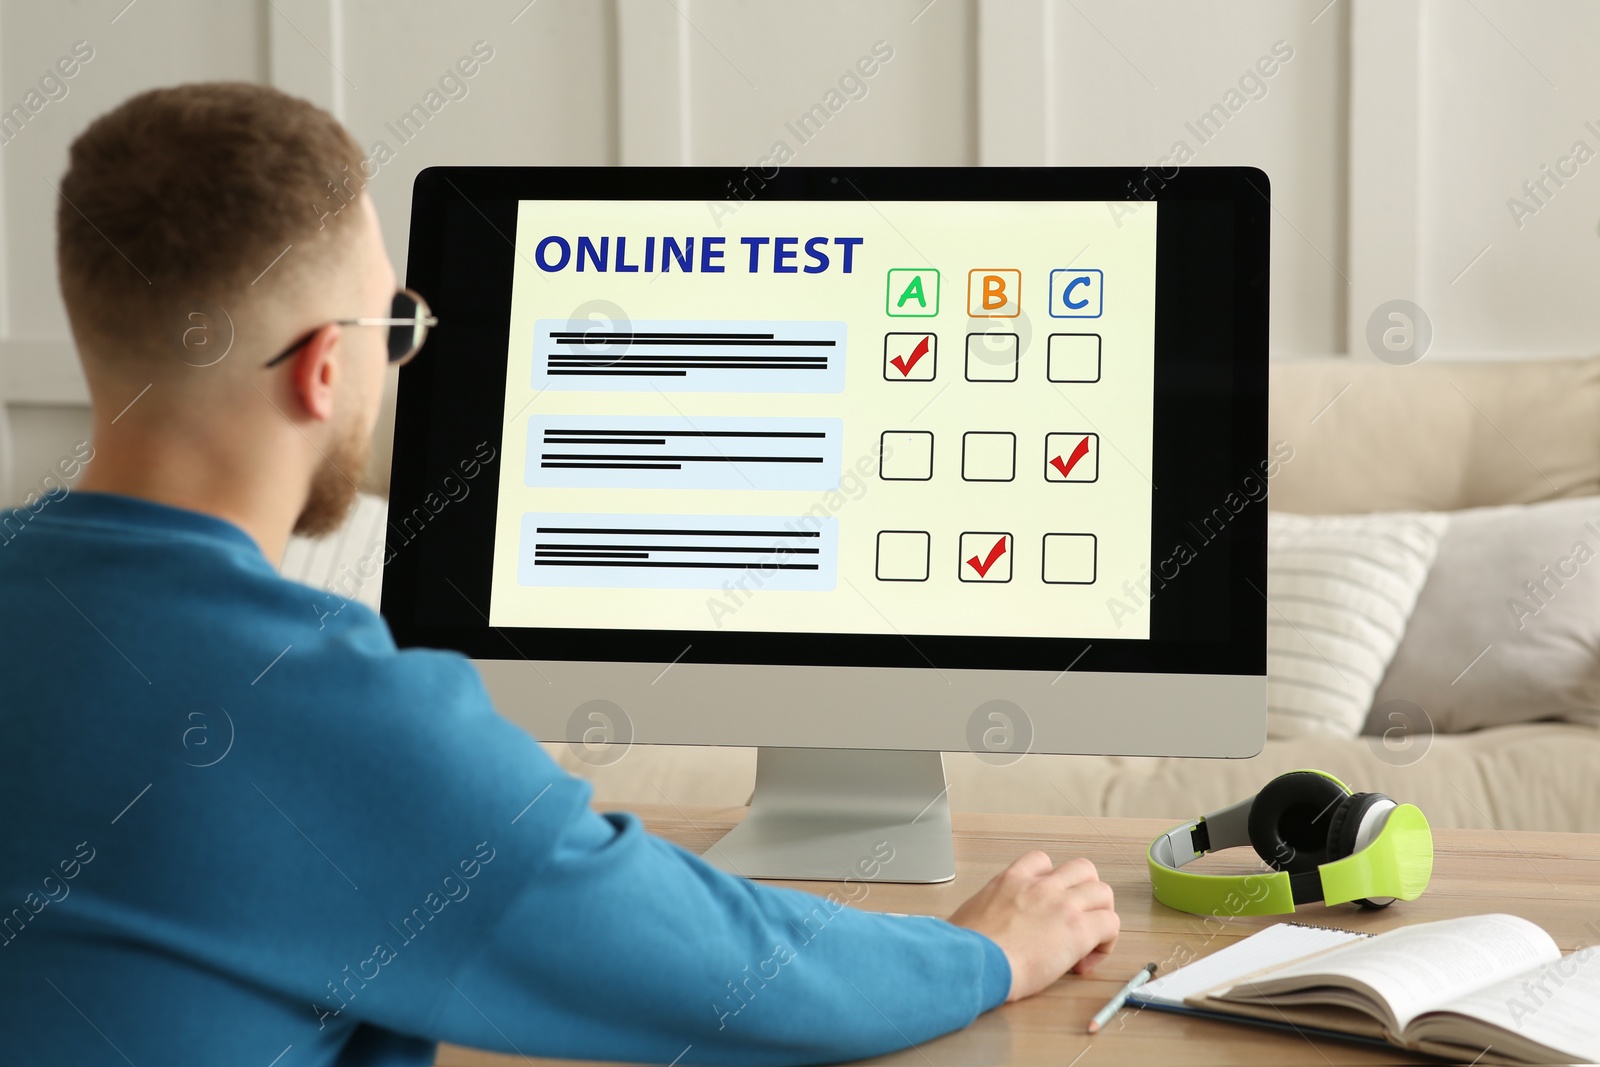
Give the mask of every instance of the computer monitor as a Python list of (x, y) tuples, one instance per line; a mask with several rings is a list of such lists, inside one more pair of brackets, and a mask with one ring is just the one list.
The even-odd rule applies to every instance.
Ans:
[(1265, 486), (1278, 461), (1266, 445), (1269, 189), (1265, 174), (1248, 168), (462, 168), (430, 168), (416, 179), (407, 277), (440, 318), (423, 355), (400, 373), (382, 609), (399, 644), (455, 648), (474, 658), (499, 710), (545, 741), (758, 747), (757, 788), (744, 823), (706, 853), (714, 864), (751, 876), (838, 878), (869, 864), (882, 880), (939, 881), (954, 875), (942, 752), (969, 750), (998, 761), (1034, 752), (1249, 757), (1265, 738)]

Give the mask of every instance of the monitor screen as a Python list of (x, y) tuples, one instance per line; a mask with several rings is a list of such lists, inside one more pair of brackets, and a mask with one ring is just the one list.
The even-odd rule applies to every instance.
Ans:
[(713, 220), (704, 201), (522, 201), (518, 208), (489, 619), (493, 626), (892, 635), (907, 631), (1023, 637), (1148, 637), (1149, 612), (1110, 617), (1097, 577), (1141, 577), (1150, 553), (1156, 204), (1114, 220), (1102, 203), (752, 202)]
[(1255, 171), (789, 169), (752, 187), (752, 172), (697, 169), (462, 168), (427, 171), (418, 180), (408, 281), (434, 303), (441, 322), (419, 359), (402, 372), (384, 607), (398, 638), (502, 658), (1046, 670), (1263, 672), (1265, 486), (1275, 464), (1265, 444), (1266, 179)]

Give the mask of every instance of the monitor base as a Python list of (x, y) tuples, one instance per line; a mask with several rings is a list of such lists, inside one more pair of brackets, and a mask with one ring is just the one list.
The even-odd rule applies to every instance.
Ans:
[(840, 881), (845, 879), (908, 883), (934, 883), (952, 880), (955, 873), (949, 801), (941, 753), (917, 751), (760, 748), (757, 757), (757, 779), (745, 819), (706, 851), (704, 858), (718, 869), (752, 878)]

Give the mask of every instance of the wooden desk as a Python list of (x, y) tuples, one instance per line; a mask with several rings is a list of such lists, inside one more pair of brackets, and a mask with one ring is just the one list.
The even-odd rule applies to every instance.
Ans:
[[(1152, 960), (1169, 967), (1216, 950), (1277, 920), (1270, 917), (1237, 917), (1222, 923), (1180, 913), (1153, 901), (1144, 860), (1148, 841), (1180, 820), (955, 814), (957, 878), (936, 887), (875, 883), (858, 906), (878, 910), (946, 915), (1015, 857), (1033, 848), (1043, 849), (1058, 861), (1078, 855), (1088, 856), (1114, 890), (1123, 927), (1117, 949), (1092, 978), (1068, 976), (1038, 996), (987, 1012), (970, 1028), (871, 1063), (914, 1065), (1071, 1065), (1090, 1047), (1095, 1054), (1084, 1067), (1114, 1063), (1250, 1064), (1293, 1063), (1312, 1065), (1433, 1062), (1405, 1055), (1145, 1010), (1126, 1010), (1093, 1039), (1083, 1032), (1088, 1020), (1137, 969)], [(1300, 920), (1375, 931), (1415, 922), (1496, 911), (1521, 915), (1545, 928), (1565, 952), (1600, 940), (1600, 836), (1556, 833), (1437, 830), (1434, 878), (1424, 898), (1376, 912), (1316, 905), (1301, 910)], [(651, 830), (699, 853), (741, 818), (745, 808), (680, 808), (654, 804), (636, 809)], [(504, 1067), (531, 1062), (554, 1064), (442, 1045), (438, 1055), (439, 1067)], [(1246, 849), (1197, 861), (1215, 873), (1260, 870)], [(830, 883), (794, 882), (793, 887), (825, 893)]]

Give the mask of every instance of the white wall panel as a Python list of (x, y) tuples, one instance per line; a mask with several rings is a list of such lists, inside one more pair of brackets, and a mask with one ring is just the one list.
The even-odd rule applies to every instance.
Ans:
[(627, 3), (618, 1), (617, 77), (619, 162), (628, 166), (663, 166), (687, 164), (692, 154), (689, 94), (693, 27), (675, 3)]
[[(1433, 320), (1436, 349), (1520, 356), (1590, 354), (1600, 351), (1600, 234), (1600, 69), (1593, 52), (1600, 39), (1600, 5), (1584, 0), (1473, 0), (1426, 0), (1420, 53), (1421, 85), (1418, 301)], [(1513, 214), (1513, 199), (1526, 208)]]
[(1056, 5), (1053, 0), (978, 0), (977, 25), (977, 115), (978, 163), (986, 166), (1043, 166), (1055, 153), (1053, 142), (1059, 126), (1056, 116), (1059, 94), (1054, 56), (1056, 35), (1051, 32)]
[[(446, 5), (416, 0), (342, 0), (344, 48), (341, 67), (354, 85), (345, 85), (345, 122), (376, 164), (385, 157), (368, 187), (382, 219), (390, 254), (404, 275), (412, 184), (418, 171), (433, 165), (601, 165), (616, 162), (615, 7), (609, 2), (462, 0)], [(465, 78), (458, 63), (477, 72)]]
[[(754, 0), (673, 0), (677, 17), (666, 21), (682, 40), (689, 67), (683, 94), (688, 120), (686, 157), (672, 162), (754, 167), (787, 161), (795, 165), (961, 165), (975, 162), (975, 10), (972, 0), (898, 0), (869, 4), (835, 0), (783, 5)], [(676, 54), (675, 41), (665, 38), (657, 48), (661, 59)]]
[(263, 80), (286, 91), (309, 100), (343, 118), (347, 90), (354, 85), (344, 70), (343, 0), (272, 0), (259, 5), (266, 62)]
[[(1346, 304), (1348, 349), (1353, 358), (1374, 359), (1367, 337), (1367, 323), (1380, 306), (1392, 300), (1418, 300), (1418, 266), (1421, 256), (1420, 207), (1423, 197), (1420, 141), (1422, 74), (1419, 58), (1422, 38), (1422, 0), (1354, 0), (1350, 18), (1349, 231), (1347, 272), (1351, 283)], [(1391, 325), (1385, 314), (1381, 325)]]

